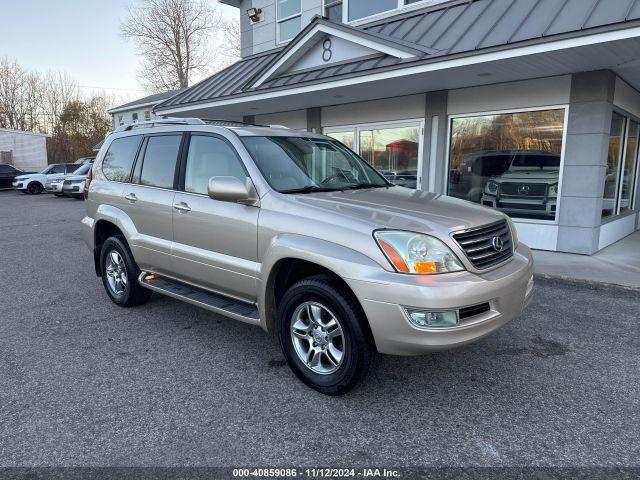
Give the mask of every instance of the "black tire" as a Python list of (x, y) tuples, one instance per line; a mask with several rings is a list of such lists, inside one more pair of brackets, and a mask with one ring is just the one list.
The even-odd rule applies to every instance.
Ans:
[[(114, 236), (109, 238), (103, 243), (100, 256), (100, 261), (101, 275), (104, 287), (111, 300), (116, 304), (122, 307), (131, 307), (143, 304), (147, 301), (151, 295), (151, 291), (139, 285), (138, 278), (140, 271), (131, 254), (123, 236)], [(127, 282), (122, 292), (115, 292), (109, 284), (109, 278), (107, 274), (107, 258), (114, 250), (119, 254), (123, 264), (123, 268), (126, 274)]]
[[(277, 322), (277, 331), (283, 353), (290, 367), (297, 377), (308, 386), (324, 394), (335, 396), (344, 394), (350, 391), (365, 379), (377, 354), (367, 324), (366, 318), (359, 304), (351, 292), (345, 291), (330, 276), (320, 275), (304, 279), (294, 284), (284, 295), (278, 307)], [(306, 302), (315, 302), (325, 307), (337, 318), (343, 333), (343, 358), (335, 372), (323, 374), (315, 372), (303, 362), (296, 350), (291, 332), (292, 319), (298, 308)]]
[(55, 193), (53, 194), (57, 197), (63, 197), (63, 194), (59, 193)]
[(28, 184), (27, 187), (26, 191), (30, 194), (41, 194), (44, 188), (39, 182), (35, 181)]

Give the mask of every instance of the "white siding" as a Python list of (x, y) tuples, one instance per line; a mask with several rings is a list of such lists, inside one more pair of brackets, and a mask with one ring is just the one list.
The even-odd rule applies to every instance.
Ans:
[(560, 76), (491, 85), (477, 87), (473, 87), (449, 91), (448, 102), (448, 113), (452, 115), (525, 108), (533, 108), (545, 106), (566, 104), (570, 102), (571, 75)]
[(13, 165), (17, 168), (27, 171), (38, 171), (42, 169), (47, 165), (46, 136), (41, 134), (11, 130), (0, 129), (0, 151), (11, 151)]
[(322, 127), (329, 127), (367, 123), (424, 118), (425, 112), (425, 94), (414, 95), (376, 100), (372, 101), (346, 104), (322, 108)]
[(307, 126), (306, 110), (295, 110), (297, 111), (284, 112), (271, 114), (257, 115), (255, 117), (255, 123), (261, 125), (280, 125), (295, 129), (306, 130)]

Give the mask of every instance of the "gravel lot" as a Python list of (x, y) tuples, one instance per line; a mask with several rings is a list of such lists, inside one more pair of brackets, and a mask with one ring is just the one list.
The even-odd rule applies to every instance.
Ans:
[(229, 320), (157, 294), (147, 305), (126, 311), (111, 303), (94, 273), (91, 256), (80, 237), (81, 201), (0, 191), (0, 466), (84, 465), (196, 466), (533, 466), (640, 465), (640, 306), (638, 293), (538, 282), (535, 299), (523, 315), (489, 338), (462, 349), (415, 358), (382, 357), (367, 385), (346, 396), (332, 399), (313, 392), (297, 381), (284, 362), (276, 340), (257, 328)]

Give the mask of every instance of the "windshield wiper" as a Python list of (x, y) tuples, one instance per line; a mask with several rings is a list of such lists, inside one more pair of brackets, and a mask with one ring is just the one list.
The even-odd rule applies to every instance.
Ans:
[(357, 184), (345, 187), (348, 190), (355, 189), (376, 188), (388, 187), (392, 186), (390, 184), (386, 184), (382, 185), (373, 183), (365, 183), (361, 184)]
[(323, 192), (338, 191), (334, 188), (321, 187), (313, 185), (309, 185), (304, 187), (295, 189), (281, 190), (280, 193), (286, 193), (284, 194), (295, 193), (306, 193)]

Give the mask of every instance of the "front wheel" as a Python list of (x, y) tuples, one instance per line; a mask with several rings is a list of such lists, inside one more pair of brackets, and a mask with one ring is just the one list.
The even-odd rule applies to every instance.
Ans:
[(366, 325), (366, 320), (357, 301), (350, 292), (346, 292), (327, 276), (316, 276), (296, 282), (283, 296), (278, 309), (277, 329), (282, 350), (289, 365), (298, 378), (310, 387), (322, 393), (330, 395), (341, 395), (351, 390), (365, 378), (376, 353)]
[(113, 302), (122, 307), (132, 307), (146, 302), (151, 295), (151, 291), (141, 286), (137, 280), (140, 272), (122, 236), (115, 236), (107, 239), (102, 246), (100, 259), (100, 263), (103, 283), (106, 291)]
[(28, 184), (27, 188), (27, 192), (30, 194), (38, 194), (42, 193), (43, 189), (43, 186), (38, 182), (32, 182)]

